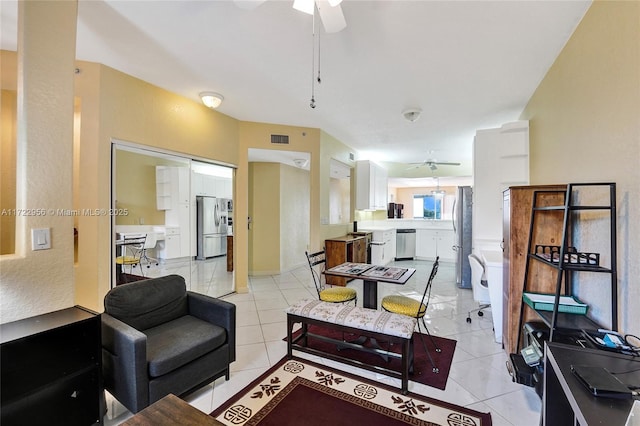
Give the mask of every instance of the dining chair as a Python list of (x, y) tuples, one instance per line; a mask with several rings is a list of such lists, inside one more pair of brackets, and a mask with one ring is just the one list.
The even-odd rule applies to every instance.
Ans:
[[(116, 257), (115, 262), (123, 268), (125, 266), (129, 266), (129, 273), (132, 274), (133, 268), (141, 263), (141, 258), (144, 250), (146, 238), (147, 238), (146, 234), (139, 235), (129, 235), (124, 237), (121, 245), (123, 252), (121, 255)], [(139, 268), (143, 277), (145, 275), (142, 267)]]
[(357, 294), (355, 289), (344, 287), (327, 287), (326, 283), (322, 280), (324, 276), (323, 272), (326, 266), (326, 254), (324, 250), (313, 253), (309, 253), (305, 251), (319, 299), (326, 302), (339, 303), (344, 303), (354, 301), (355, 306), (357, 303)]
[(424, 319), (425, 318), (431, 294), (432, 283), (437, 273), (439, 265), (439, 257), (436, 257), (424, 291), (421, 300), (402, 295), (392, 295), (386, 296), (382, 299), (381, 304), (382, 308), (387, 311), (416, 318), (419, 332), (418, 335), (422, 342), (425, 351), (432, 365), (432, 370), (435, 374), (439, 372), (439, 368), (437, 368), (431, 355), (427, 348), (421, 329), (420, 322), (422, 322), (426, 332), (435, 348), (436, 353), (441, 351), (429, 331)]

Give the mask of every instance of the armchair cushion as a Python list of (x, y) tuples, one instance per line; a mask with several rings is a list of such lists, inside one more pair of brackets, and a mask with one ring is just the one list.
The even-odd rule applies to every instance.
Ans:
[(105, 312), (127, 324), (139, 330), (145, 330), (178, 318), (188, 313), (187, 302), (186, 285), (183, 277), (176, 275), (171, 275), (144, 281), (146, 285), (137, 285), (133, 283), (120, 285), (111, 290), (105, 297)]
[(226, 331), (221, 327), (201, 320), (190, 315), (186, 315), (170, 322), (145, 330), (147, 337), (147, 352), (149, 375), (153, 377), (158, 377), (168, 373), (214, 350), (224, 344), (226, 340)]

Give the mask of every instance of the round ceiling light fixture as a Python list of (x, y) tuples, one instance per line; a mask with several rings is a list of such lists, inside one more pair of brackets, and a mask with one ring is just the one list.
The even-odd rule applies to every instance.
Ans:
[(403, 111), (402, 114), (406, 120), (410, 122), (414, 122), (419, 119), (421, 114), (422, 110), (418, 108), (410, 108)]
[(214, 92), (201, 92), (199, 95), (203, 103), (208, 107), (214, 109), (219, 107), (224, 99), (224, 98), (221, 94)]

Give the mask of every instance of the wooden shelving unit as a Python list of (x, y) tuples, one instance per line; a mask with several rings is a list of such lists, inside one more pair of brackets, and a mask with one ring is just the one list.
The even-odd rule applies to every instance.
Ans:
[[(546, 195), (558, 195), (562, 191), (534, 191), (530, 224), (528, 249), (523, 286), (523, 293), (529, 291), (531, 284), (538, 278), (533, 272), (533, 264), (541, 265), (554, 273), (555, 279), (554, 303), (552, 311), (534, 310), (538, 315), (550, 328), (550, 336), (549, 341), (553, 341), (555, 331), (559, 329), (570, 329), (574, 330), (599, 328), (599, 325), (585, 315), (559, 312), (560, 295), (573, 296), (572, 286), (573, 272), (607, 273), (610, 277), (611, 329), (617, 330), (617, 262), (616, 237), (616, 183), (572, 183), (567, 186), (563, 205), (549, 206), (539, 201)], [(604, 246), (608, 253), (610, 266), (599, 265), (600, 253), (583, 253), (572, 247), (572, 234), (577, 233), (581, 225), (581, 220), (576, 214), (580, 212), (593, 212), (597, 215), (603, 213), (609, 223), (609, 235), (608, 247)], [(563, 221), (559, 224), (562, 228), (562, 238), (554, 248), (546, 242), (537, 241), (537, 233), (545, 215), (557, 216), (560, 212)], [(580, 192), (584, 199), (590, 199), (590, 192), (605, 192), (606, 201), (598, 204), (583, 204), (578, 200)], [(518, 349), (521, 342), (522, 328), (524, 319), (525, 303), (522, 303), (518, 328)], [(552, 254), (543, 255), (546, 248), (553, 248)]]

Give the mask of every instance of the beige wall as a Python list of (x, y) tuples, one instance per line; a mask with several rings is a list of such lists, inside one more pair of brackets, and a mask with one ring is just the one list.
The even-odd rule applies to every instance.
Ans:
[[(0, 169), (0, 209), (3, 213), (0, 217), (0, 255), (7, 254), (13, 254), (15, 251), (15, 215), (5, 213), (13, 211), (16, 207), (16, 94), (16, 90), (3, 90), (0, 95)], [(3, 68), (5, 66), (4, 61), (4, 54), (1, 60)]]
[[(72, 306), (74, 302), (73, 243), (73, 217), (56, 214), (57, 209), (72, 209), (72, 148), (74, 100), (73, 95), (73, 75), (77, 2), (18, 2), (18, 46), (21, 53), (17, 56), (16, 171), (16, 208), (31, 212), (38, 211), (44, 214), (15, 215), (15, 254), (2, 256), (0, 267), (0, 321), (5, 322)], [(50, 228), (52, 249), (37, 251), (31, 251), (31, 232), (32, 228)], [(2, 73), (7, 71), (3, 65)]]
[[(315, 164), (312, 157), (312, 167), (319, 167), (320, 173), (318, 177), (319, 199), (319, 209), (315, 211), (312, 204), (311, 212), (312, 228), (319, 230), (319, 234), (313, 235), (310, 241), (310, 250), (316, 251), (323, 248), (325, 239), (344, 235), (351, 231), (351, 224), (353, 217), (346, 220), (342, 224), (330, 225), (330, 167), (332, 158), (350, 167), (354, 170), (355, 166), (355, 162), (349, 159), (349, 153), (353, 153), (357, 158), (357, 152), (327, 133), (323, 131), (321, 133), (321, 148), (317, 159), (318, 163)], [(355, 179), (351, 179), (351, 205), (355, 206), (355, 189), (354, 187)], [(312, 192), (315, 183), (312, 180)], [(319, 224), (317, 228), (312, 225)]]
[(249, 216), (251, 220), (249, 227), (249, 275), (265, 275), (276, 274), (280, 272), (280, 199), (281, 195), (280, 186), (280, 163), (266, 163), (254, 162), (249, 164)]
[(308, 171), (278, 163), (251, 162), (249, 166), (249, 215), (252, 221), (249, 227), (249, 275), (267, 275), (278, 274), (305, 264), (306, 260), (304, 253), (308, 246), (310, 226), (309, 222), (310, 188)]
[[(413, 199), (414, 195), (427, 195), (431, 193), (431, 191), (436, 189), (438, 187), (411, 187), (409, 188), (397, 188), (396, 193), (396, 202), (404, 205), (404, 218), (409, 219), (413, 218)], [(443, 187), (445, 186), (439, 188), (445, 192), (445, 196), (456, 196), (456, 187)], [(443, 219), (451, 217), (449, 213), (443, 210)]]
[[(207, 108), (200, 103), (174, 94), (105, 66), (89, 63), (79, 63), (80, 73), (76, 78), (76, 94), (82, 101), (81, 157), (79, 178), (81, 182), (78, 203), (84, 208), (108, 208), (110, 204), (111, 167), (110, 162), (112, 140), (117, 139), (197, 157), (235, 164), (237, 160), (238, 121), (234, 119)], [(79, 238), (79, 251), (76, 269), (76, 303), (101, 311), (103, 297), (110, 288), (112, 268), (111, 241), (111, 217), (81, 217), (78, 224)], [(236, 269), (240, 277), (243, 270)]]
[(185, 167), (184, 163), (176, 162), (165, 158), (136, 153), (120, 149), (116, 153), (116, 170), (115, 174), (116, 180), (116, 208), (127, 210), (128, 214), (115, 216), (116, 225), (165, 225), (165, 211), (157, 209), (156, 184), (156, 166), (162, 165), (169, 166)]
[(280, 255), (280, 271), (288, 271), (300, 266), (304, 266), (307, 262), (304, 252), (308, 250), (309, 242), (310, 218), (310, 197), (311, 189), (308, 171), (295, 167), (282, 164), (280, 168), (280, 216), (279, 221)]
[[(640, 209), (640, 1), (595, 1), (536, 91), (520, 118), (530, 121), (531, 184), (610, 181), (617, 183), (619, 317), (620, 329), (629, 333), (640, 334), (640, 287), (636, 278), (640, 275), (640, 221), (637, 216)], [(604, 274), (580, 274), (577, 289), (579, 296), (591, 305), (590, 310), (606, 324), (609, 320), (609, 289)], [(602, 228), (602, 217), (597, 217), (581, 222), (587, 226), (582, 228), (579, 235), (582, 250), (588, 251), (589, 245), (608, 240), (608, 232), (595, 231)]]

